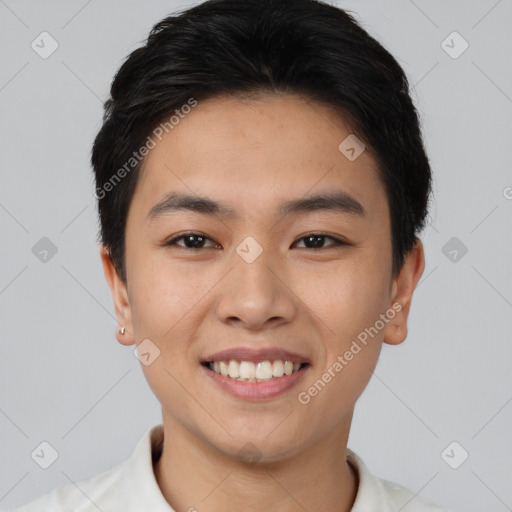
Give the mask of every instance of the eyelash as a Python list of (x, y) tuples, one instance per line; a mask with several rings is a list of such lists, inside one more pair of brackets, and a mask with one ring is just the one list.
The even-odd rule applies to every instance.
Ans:
[[(310, 237), (321, 237), (330, 239), (335, 242), (329, 246), (317, 248), (319, 249), (304, 247), (307, 249), (318, 251), (336, 247), (339, 246), (346, 246), (350, 245), (350, 244), (328, 234), (319, 232), (314, 232), (303, 236), (296, 241), (300, 241)], [(176, 237), (164, 243), (165, 246), (176, 246), (188, 250), (196, 251), (204, 248), (191, 248), (180, 245), (177, 244), (177, 241), (181, 240), (187, 237), (194, 236), (201, 237), (207, 240), (212, 240), (202, 233), (198, 232), (187, 232)]]

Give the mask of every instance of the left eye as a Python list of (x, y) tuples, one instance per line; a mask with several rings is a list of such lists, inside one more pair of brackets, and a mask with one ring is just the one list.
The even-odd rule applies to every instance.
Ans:
[[(305, 248), (310, 249), (323, 249), (336, 246), (347, 245), (345, 242), (334, 237), (321, 233), (313, 233), (302, 237), (295, 242), (294, 245), (304, 240), (305, 242)], [(201, 249), (206, 241), (213, 241), (201, 233), (191, 232), (174, 238), (165, 243), (166, 246), (176, 245), (188, 249)], [(328, 238), (334, 242), (324, 247), (323, 244)], [(213, 243), (210, 247), (221, 247), (217, 244)], [(183, 239), (183, 244), (177, 243)]]
[[(314, 234), (309, 234), (299, 239), (299, 241), (305, 240), (307, 245), (311, 243), (312, 247), (305, 247), (308, 248), (318, 248), (322, 249), (342, 245), (347, 245), (346, 243), (338, 239), (328, 235), (320, 233), (312, 233)], [(335, 242), (327, 246), (319, 247), (327, 238)]]

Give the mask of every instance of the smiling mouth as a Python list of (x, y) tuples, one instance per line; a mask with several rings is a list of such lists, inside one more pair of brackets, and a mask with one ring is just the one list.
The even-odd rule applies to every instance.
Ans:
[(266, 360), (257, 362), (230, 359), (232, 360), (214, 361), (206, 361), (201, 364), (216, 374), (217, 374), (232, 380), (243, 382), (267, 382), (280, 379), (281, 378), (299, 372), (309, 365), (309, 363), (301, 363), (284, 360)]

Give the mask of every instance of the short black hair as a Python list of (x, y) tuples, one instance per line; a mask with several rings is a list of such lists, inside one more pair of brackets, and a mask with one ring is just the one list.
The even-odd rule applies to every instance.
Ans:
[(377, 162), (381, 179), (386, 191), (391, 218), (392, 254), (392, 275), (396, 276), (417, 239), (417, 234), (424, 228), (432, 185), (430, 165), (423, 144), (418, 113), (410, 97), (407, 77), (395, 58), (362, 28), (350, 13), (318, 0), (210, 0), (163, 19), (153, 27), (144, 45), (131, 53), (118, 70), (111, 85), (110, 97), (104, 104), (103, 124), (94, 141), (91, 158), (95, 176), (100, 224), (98, 240), (106, 246), (120, 278), (126, 283), (125, 252), (125, 231), (127, 215), (143, 162), (142, 148), (148, 145), (154, 129), (166, 120), (166, 126), (172, 129), (170, 119), (196, 102), (219, 96), (247, 97), (255, 94), (290, 93), (330, 106), (339, 114)]

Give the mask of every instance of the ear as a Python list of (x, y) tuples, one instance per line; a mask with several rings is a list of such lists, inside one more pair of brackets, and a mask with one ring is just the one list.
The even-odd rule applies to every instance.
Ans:
[[(105, 245), (101, 243), (100, 250), (100, 254), (103, 266), (105, 276), (113, 297), (115, 308), (115, 312), (119, 325), (116, 331), (116, 339), (123, 345), (131, 345), (135, 343), (135, 338), (132, 323), (131, 309), (128, 297), (127, 289), (125, 284), (120, 278), (118, 274), (109, 252)], [(121, 334), (118, 329), (125, 326), (125, 333)]]
[(425, 264), (424, 250), (421, 240), (417, 239), (413, 249), (406, 255), (404, 264), (398, 276), (393, 279), (392, 286), (392, 298), (389, 308), (396, 312), (395, 316), (390, 320), (386, 326), (383, 342), (394, 345), (402, 343), (407, 338), (407, 322), (414, 290), (424, 270)]

